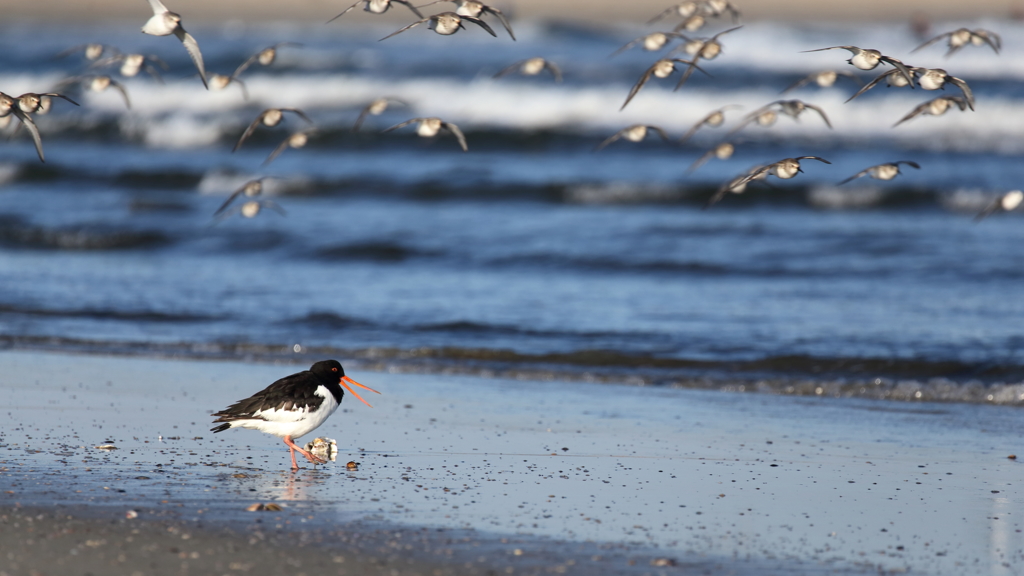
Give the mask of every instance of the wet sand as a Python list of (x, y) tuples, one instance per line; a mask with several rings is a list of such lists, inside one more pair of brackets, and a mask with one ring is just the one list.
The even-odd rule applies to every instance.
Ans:
[[(7, 423), (0, 432), (0, 548), (7, 557), (7, 574), (68, 573), (66, 567), (107, 574), (212, 573), (465, 573), (964, 574), (1016, 574), (1024, 561), (1019, 463), (1006, 457), (1020, 451), (1019, 409), (994, 406), (893, 402), (627, 387), (608, 384), (520, 381), (459, 376), (378, 373), (349, 366), (352, 377), (384, 392), (371, 409), (351, 401), (314, 433), (339, 440), (339, 461), (291, 473), (286, 449), (277, 439), (248, 430), (209, 433), (209, 414), (300, 368), (294, 365), (107, 357), (8, 351), (0, 353), (0, 395)], [(281, 512), (246, 512), (251, 503), (281, 504)], [(348, 460), (360, 462), (357, 472), (344, 469)]]

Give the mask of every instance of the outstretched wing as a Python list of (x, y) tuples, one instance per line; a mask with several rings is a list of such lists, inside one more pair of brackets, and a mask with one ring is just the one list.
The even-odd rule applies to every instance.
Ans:
[(466, 21), (472, 22), (477, 25), (481, 27), (494, 37), (496, 37), (496, 34), (487, 23), (480, 19), (467, 16), (460, 16), (461, 20)]
[(292, 134), (289, 134), (275, 149), (267, 158), (263, 163), (264, 167), (270, 163), (280, 155), (283, 151), (289, 147), (290, 139), (291, 141)]
[(406, 0), (391, 0), (392, 2), (397, 3), (404, 5), (408, 8), (419, 18), (424, 18), (423, 14), (414, 6)]
[(504, 68), (494, 75), (493, 78), (497, 79), (507, 75), (513, 72), (521, 66), (526, 60), (521, 60), (523, 61), (518, 61)]
[(545, 66), (552, 74), (556, 82), (562, 82), (563, 78), (561, 70), (555, 63), (545, 60)]
[(648, 81), (653, 73), (657, 64), (655, 64), (646, 71), (632, 88), (620, 110), (624, 109), (640, 90)]
[(128, 94), (126, 88), (122, 84), (111, 79), (110, 84), (121, 93), (126, 105), (126, 108), (131, 109), (131, 105)]
[[(337, 15), (326, 22), (329, 23), (333, 21), (347, 13), (359, 5), (367, 1), (368, 0), (357, 0), (356, 2)], [(423, 17), (420, 15), (421, 19)]]
[(266, 110), (258, 115), (256, 119), (249, 125), (231, 151), (233, 152), (237, 151), (247, 138), (248, 139), (253, 133), (255, 129), (262, 123)]
[(693, 60), (689, 61), (681, 59), (676, 59), (676, 61), (688, 64), (687, 68), (683, 73), (679, 81), (674, 89), (676, 91), (681, 88), (692, 74), (694, 69), (698, 70), (706, 75), (711, 76), (710, 74), (706, 72), (703, 68), (699, 67), (697, 63), (700, 57), (694, 54)]
[(512, 39), (516, 41), (514, 34), (510, 25), (508, 21), (502, 12), (498, 9), (488, 6), (484, 6), (482, 11), (492, 14), (497, 17)]
[(40, 161), (45, 163), (45, 159), (40, 134), (36, 125), (29, 115), (23, 112), (16, 106), (11, 110), (21, 122), (29, 131), (34, 142)]
[(854, 175), (847, 178), (839, 182), (837, 185), (842, 185), (849, 182), (853, 180), (861, 177), (869, 173), (870, 170), (876, 166), (872, 166), (859, 172)]
[(963, 93), (967, 103), (971, 110), (974, 110), (974, 99), (972, 91), (966, 82), (961, 79), (951, 76), (947, 76), (946, 80), (960, 89)]
[(800, 79), (790, 85), (780, 92), (780, 94), (784, 94), (791, 91), (799, 88), (805, 85), (815, 78), (816, 74), (811, 74)]
[(390, 127), (382, 131), (382, 133), (385, 133), (393, 131), (419, 121), (426, 120), (426, 118), (418, 117), (419, 118), (414, 118), (398, 124)]
[(915, 48), (910, 52), (912, 53), (916, 52), (941, 40), (948, 37), (954, 33), (952, 32), (946, 32), (930, 39)]
[(804, 103), (805, 108), (813, 110), (819, 114), (830, 129), (833, 128), (827, 116), (823, 110), (819, 107), (815, 105)]
[(795, 158), (797, 160), (813, 159), (821, 162), (827, 164), (832, 164), (831, 162), (823, 158), (816, 156), (800, 156)]
[(464, 135), (460, 129), (454, 124), (447, 122), (442, 122), (442, 128), (446, 129), (454, 135), (458, 141), (460, 146), (464, 152), (468, 152), (468, 148), (466, 140)]
[(404, 27), (381, 39), (378, 41), (382, 41), (389, 38), (401, 33), (426, 22), (430, 19), (428, 18), (424, 18)]
[(882, 80), (893, 74), (898, 73), (898, 70), (890, 70), (881, 74), (865, 85), (857, 92), (847, 100), (846, 99), (845, 104), (855, 99), (878, 84)]
[[(209, 89), (207, 82), (206, 73), (202, 55), (198, 44), (194, 38), (182, 28), (180, 24), (174, 31), (175, 36), (181, 41), (198, 70), (201, 79), (205, 87)], [(159, 4), (159, 0), (149, 0), (152, 2)]]

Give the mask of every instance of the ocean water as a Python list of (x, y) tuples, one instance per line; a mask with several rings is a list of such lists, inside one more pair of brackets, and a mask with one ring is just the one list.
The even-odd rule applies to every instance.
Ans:
[[(0, 152), (0, 346), (23, 348), (306, 361), (328, 355), (375, 369), (440, 371), (800, 394), (1024, 404), (1024, 212), (997, 214), (976, 224), (972, 217), (1004, 192), (1024, 186), (1024, 47), (1015, 44), (1023, 25), (1004, 21), (936, 23), (935, 32), (966, 25), (996, 30), (1005, 40), (1001, 54), (973, 46), (947, 59), (941, 43), (911, 54), (918, 41), (903, 23), (811, 25), (751, 23), (720, 38), (725, 51), (674, 93), (676, 77), (652, 81), (620, 112), (630, 87), (659, 55), (636, 49), (608, 58), (624, 42), (666, 26), (591, 27), (514, 20), (518, 42), (474, 27), (445, 38), (420, 27), (379, 43), (395, 27), (355, 11), (336, 23), (190, 25), (212, 72), (229, 73), (249, 55), (276, 42), (293, 41), (270, 67), (255, 65), (242, 75), (250, 98), (237, 86), (206, 92), (178, 41), (139, 34), (137, 21), (94, 27), (5, 24), (0, 33), (0, 92), (49, 91), (65, 77), (97, 73), (80, 54), (54, 58), (64, 48), (92, 41), (159, 56), (170, 65), (161, 83), (145, 75), (122, 79), (132, 108), (114, 91), (70, 94), (82, 107), (57, 100), (51, 113), (37, 118), (48, 161), (41, 163), (26, 132), (3, 129)], [(880, 86), (845, 105), (857, 87), (842, 77), (832, 89), (809, 86), (780, 97), (780, 91), (804, 75), (824, 69), (851, 70), (846, 50), (800, 53), (840, 43), (877, 48), (913, 66), (942, 67), (971, 84), (977, 109), (892, 124), (937, 92)], [(780, 98), (800, 98), (825, 110), (834, 128), (811, 113), (738, 132), (736, 154), (688, 173), (687, 168), (748, 112)], [(263, 166), (265, 158), (300, 121), (290, 116), (277, 128), (262, 127), (234, 154), (230, 148), (260, 110), (269, 107), (300, 107), (319, 128), (307, 145)], [(825, 157), (830, 165), (807, 160), (798, 178), (759, 185), (703, 211), (714, 189), (750, 167), (801, 154)], [(266, 177), (265, 195), (285, 211), (216, 220), (212, 215), (234, 189), (256, 177)], [(419, 139), (410, 128), (385, 134), (382, 129), (417, 116), (438, 116), (461, 127), (469, 143), (465, 154), (450, 135)], [(537, 55), (558, 63), (566, 79), (492, 75), (511, 63)], [(659, 125), (674, 141), (617, 142), (595, 153), (602, 139), (635, 122)], [(918, 162), (895, 180), (836, 183), (868, 166), (898, 160)], [(706, 112), (732, 104), (725, 128), (704, 128), (683, 145), (677, 139)], [(383, 95), (409, 103), (368, 118), (359, 134), (350, 130), (362, 106)], [(723, 31), (730, 23), (714, 22), (705, 32)], [(866, 81), (886, 69), (856, 73)]]

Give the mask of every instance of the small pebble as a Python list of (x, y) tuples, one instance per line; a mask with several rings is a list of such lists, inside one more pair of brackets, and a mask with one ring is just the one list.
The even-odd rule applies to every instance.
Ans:
[(677, 565), (676, 560), (671, 558), (656, 558), (651, 560), (650, 565), (657, 567), (672, 567)]
[(95, 446), (96, 449), (109, 451), (118, 449), (115, 445), (111, 444), (101, 444), (103, 445), (99, 445)]
[(134, 519), (138, 517), (138, 512), (134, 510), (128, 510), (124, 516), (128, 519)]
[(1006, 457), (1011, 460), (1016, 460), (1017, 456), (1013, 454), (1010, 455)]
[(346, 464), (346, 468), (349, 470), (358, 470), (359, 463), (355, 461), (350, 461)]

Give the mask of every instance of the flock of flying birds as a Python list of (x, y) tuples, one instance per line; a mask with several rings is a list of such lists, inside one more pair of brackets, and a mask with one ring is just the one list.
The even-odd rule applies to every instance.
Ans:
[[(688, 0), (665, 9), (647, 23), (651, 25), (669, 17), (682, 18), (671, 31), (648, 33), (612, 52), (611, 57), (637, 46), (651, 52), (662, 50), (675, 40), (680, 43), (643, 72), (619, 109), (624, 109), (652, 79), (664, 79), (680, 71), (675, 90), (680, 90), (695, 71), (707, 74), (698, 62), (713, 60), (723, 52), (720, 38), (743, 28), (738, 25), (706, 38), (692, 35), (711, 20), (729, 16), (735, 24), (741, 14), (729, 0)], [(892, 67), (865, 84), (851, 71), (827, 70), (810, 74), (785, 89), (783, 94), (812, 83), (820, 87), (831, 87), (842, 77), (861, 85), (847, 103), (883, 82), (888, 86), (940, 90), (949, 85), (959, 90), (959, 95), (943, 95), (921, 103), (894, 124), (894, 128), (919, 116), (939, 116), (954, 108), (975, 110), (975, 97), (967, 83), (942, 69), (911, 66), (875, 50), (845, 44), (805, 51), (846, 50), (852, 56), (846, 61), (856, 69), (870, 71), (883, 65)], [(514, 31), (502, 11), (477, 0), (438, 0), (416, 7), (406, 0), (359, 0), (328, 21), (332, 22), (361, 5), (366, 12), (381, 14), (400, 3), (419, 19), (380, 39), (385, 40), (423, 24), (439, 35), (455, 35), (468, 21), (494, 36), (498, 36), (482, 16), (494, 16), (514, 41)], [(132, 107), (126, 88), (109, 75), (97, 73), (68, 77), (47, 93), (28, 93), (15, 97), (0, 92), (0, 130), (15, 118), (30, 133), (41, 161), (45, 161), (41, 138), (32, 116), (49, 113), (56, 97), (76, 106), (80, 105), (64, 92), (74, 89), (101, 92), (111, 87), (119, 91), (127, 108)], [(249, 92), (240, 76), (253, 65), (271, 66), (281, 48), (302, 46), (287, 41), (265, 48), (244, 61), (231, 75), (207, 74), (198, 42), (183, 28), (181, 16), (167, 9), (160, 0), (148, 0), (154, 14), (141, 29), (144, 34), (177, 37), (195, 65), (200, 80), (207, 89), (221, 90), (236, 83), (247, 100)], [(797, 120), (806, 111), (814, 111), (829, 128), (833, 127), (824, 109), (798, 99), (779, 99), (745, 115), (727, 134), (725, 139), (696, 160), (687, 171), (696, 170), (712, 158), (727, 159), (735, 152), (735, 141), (729, 139), (749, 125), (773, 126), (782, 114)], [(133, 77), (145, 71), (159, 81), (167, 65), (157, 56), (125, 53), (104, 44), (89, 44), (68, 49), (57, 56), (83, 51), (91, 72), (116, 67), (123, 77)], [(819, 156), (801, 156), (756, 166), (722, 184), (706, 203), (706, 209), (731, 194), (742, 194), (754, 181), (769, 185), (767, 178), (790, 179), (802, 172), (801, 161), (810, 160), (831, 164)], [(315, 123), (298, 108), (268, 108), (259, 113), (239, 138), (232, 151), (237, 151), (258, 128), (280, 125), (289, 113), (305, 124), (291, 133), (266, 157), (265, 166), (289, 148), (302, 148), (317, 131)], [(285, 214), (283, 208), (268, 200), (251, 200), (262, 193), (264, 177), (245, 183), (213, 214), (218, 220), (239, 212), (243, 217), (255, 217), (263, 207)], [(988, 47), (998, 55), (1002, 45), (1000, 36), (988, 30), (962, 28), (935, 36), (914, 49), (913, 53), (945, 40), (948, 58), (968, 46)], [(385, 129), (386, 133), (415, 124), (418, 136), (433, 138), (443, 131), (453, 135), (463, 151), (468, 151), (467, 139), (457, 125), (435, 117), (416, 117)], [(557, 82), (563, 81), (560, 67), (548, 60), (536, 56), (513, 64), (494, 74), (495, 79), (515, 72), (531, 77), (547, 70)], [(901, 165), (921, 169), (917, 162), (901, 160), (868, 167), (838, 183), (842, 184), (865, 176), (885, 182), (901, 174)], [(668, 141), (667, 132), (656, 126), (639, 124), (625, 127), (596, 146), (598, 151), (618, 140), (640, 142), (653, 132)], [(975, 217), (979, 220), (996, 212), (1013, 210), (1024, 202), (1024, 193), (1017, 190), (1005, 193)], [(682, 136), (683, 143), (703, 128), (722, 127), (728, 111), (739, 106), (724, 106), (707, 114)], [(392, 105), (408, 105), (397, 98), (379, 98), (364, 106), (352, 129), (358, 130), (368, 115), (380, 115)], [(454, 2), (458, 9), (425, 16), (419, 9), (443, 2)], [(239, 195), (250, 199), (228, 210)]]

